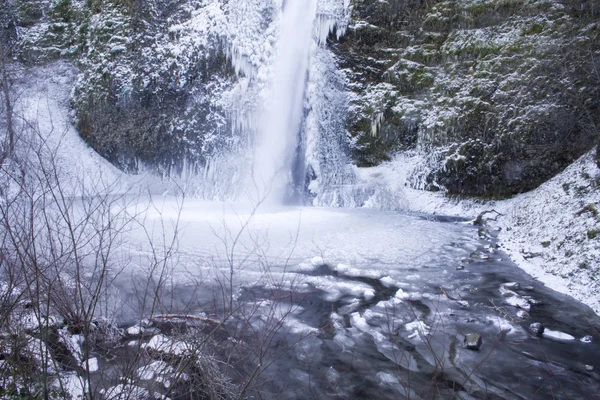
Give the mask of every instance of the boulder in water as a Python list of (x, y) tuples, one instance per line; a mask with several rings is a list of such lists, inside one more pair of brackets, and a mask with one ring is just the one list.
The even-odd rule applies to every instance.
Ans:
[(539, 337), (542, 337), (545, 330), (545, 328), (541, 323), (537, 322), (536, 323), (532, 323), (529, 328), (530, 331), (534, 334)]
[(471, 333), (466, 335), (465, 336), (463, 342), (465, 348), (472, 350), (478, 350), (481, 348), (482, 344), (482, 338), (480, 334), (475, 333)]

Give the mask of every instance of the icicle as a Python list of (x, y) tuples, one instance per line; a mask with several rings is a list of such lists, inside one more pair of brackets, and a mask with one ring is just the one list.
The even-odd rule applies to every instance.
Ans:
[(384, 121), (384, 114), (380, 112), (375, 117), (374, 121), (371, 122), (371, 135), (372, 137), (376, 137), (378, 135), (380, 128), (381, 123)]
[(337, 40), (344, 36), (350, 20), (351, 10), (350, 0), (322, 0), (318, 2), (317, 17), (315, 27), (315, 40), (318, 45), (322, 46), (325, 44), (329, 34), (335, 32)]

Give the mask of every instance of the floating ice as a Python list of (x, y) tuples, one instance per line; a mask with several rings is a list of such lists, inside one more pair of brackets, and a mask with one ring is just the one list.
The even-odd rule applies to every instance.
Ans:
[(430, 331), (431, 328), (423, 322), (418, 320), (415, 320), (405, 325), (405, 329), (410, 332), (410, 331), (414, 331), (413, 332), (409, 337), (410, 338), (414, 338), (421, 337), (429, 335)]
[(575, 341), (575, 337), (566, 333), (558, 331), (551, 330), (549, 329), (545, 329), (543, 333), (543, 337), (545, 338), (563, 342)]

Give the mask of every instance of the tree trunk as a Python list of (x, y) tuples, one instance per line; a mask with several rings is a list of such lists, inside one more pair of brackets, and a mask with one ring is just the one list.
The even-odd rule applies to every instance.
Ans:
[(0, 68), (2, 93), (4, 97), (4, 101), (6, 116), (7, 131), (1, 151), (0, 158), (0, 165), (2, 165), (8, 156), (9, 156), (13, 153), (15, 144), (15, 133), (13, 119), (13, 108), (10, 95), (10, 89), (6, 64), (7, 52), (4, 43), (0, 42)]

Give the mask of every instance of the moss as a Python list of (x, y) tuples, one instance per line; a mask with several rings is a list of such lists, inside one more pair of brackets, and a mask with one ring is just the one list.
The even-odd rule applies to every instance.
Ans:
[(548, 248), (551, 244), (551, 242), (549, 241), (545, 241), (541, 242), (541, 243), (544, 248)]
[(58, 23), (53, 23), (55, 24), (50, 24), (49, 29), (48, 27), (49, 32), (53, 33), (54, 34), (61, 34), (65, 33), (66, 27), (64, 24)]
[(600, 230), (594, 229), (592, 229), (587, 231), (587, 235), (588, 239), (593, 239), (597, 238), (600, 233)]
[(430, 87), (433, 85), (435, 79), (433, 75), (425, 71), (425, 67), (421, 66), (411, 74), (410, 83), (414, 88), (419, 89)]
[(52, 20), (58, 22), (65, 22), (67, 23), (72, 21), (73, 17), (71, 0), (59, 0), (54, 2), (51, 9), (50, 14)]
[(363, 118), (359, 120), (354, 124), (354, 129), (352, 130), (364, 133), (369, 133), (371, 129), (371, 121), (367, 118)]
[(524, 35), (530, 35), (539, 34), (544, 31), (544, 26), (539, 23), (535, 23), (531, 25), (523, 28), (522, 33)]
[(36, 23), (41, 19), (43, 15), (41, 1), (39, 0), (22, 0), (18, 2), (18, 7), (17, 11), (19, 23), (23, 26), (30, 26)]

